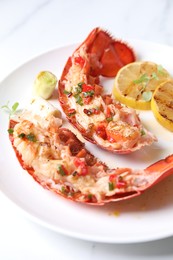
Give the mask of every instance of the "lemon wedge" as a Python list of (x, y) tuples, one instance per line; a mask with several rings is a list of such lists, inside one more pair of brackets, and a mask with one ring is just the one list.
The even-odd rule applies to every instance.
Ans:
[(171, 78), (169, 74), (162, 66), (150, 61), (138, 61), (129, 64), (121, 68), (117, 74), (114, 83), (113, 90), (113, 94), (116, 99), (122, 103), (133, 108), (143, 110), (147, 110), (151, 109), (151, 101), (153, 93), (157, 87), (159, 85), (163, 82)]
[(168, 129), (168, 130), (173, 131), (173, 80), (169, 80), (159, 85), (155, 91), (152, 98), (151, 103), (151, 108), (155, 117), (161, 125)]

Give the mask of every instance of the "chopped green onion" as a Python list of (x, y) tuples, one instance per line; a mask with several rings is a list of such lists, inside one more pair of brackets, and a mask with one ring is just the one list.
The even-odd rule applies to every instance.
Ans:
[(17, 136), (20, 138), (25, 138), (29, 140), (29, 141), (36, 142), (36, 138), (34, 134), (31, 133), (27, 135), (24, 133), (22, 133)]
[(109, 122), (113, 120), (113, 117), (110, 117), (106, 118), (107, 122)]
[(64, 170), (62, 165), (58, 164), (60, 165), (57, 165), (57, 169), (61, 176), (65, 176), (66, 174)]
[(80, 87), (82, 87), (82, 86), (84, 83), (83, 82), (79, 82), (77, 85)]
[(141, 136), (145, 135), (145, 132), (142, 128), (141, 132)]
[(83, 92), (84, 97), (90, 97), (88, 96), (92, 97), (93, 96), (95, 92), (92, 90), (91, 91), (85, 92)]
[(9, 134), (13, 134), (14, 130), (13, 128), (9, 128), (8, 131)]
[(66, 90), (64, 90), (63, 93), (67, 95), (70, 95), (72, 93)]
[(80, 95), (76, 95), (74, 96), (76, 100), (76, 104), (77, 103), (82, 106), (83, 106), (83, 100), (81, 96)]
[(36, 142), (36, 138), (34, 134), (30, 133), (31, 134), (26, 135), (26, 137), (29, 141)]
[(66, 192), (66, 190), (64, 186), (61, 187), (61, 192), (65, 194)]
[(92, 194), (88, 194), (88, 199), (91, 200), (92, 200), (93, 195)]
[(22, 133), (17, 136), (20, 138), (24, 138), (26, 135), (23, 133)]
[(109, 191), (115, 190), (114, 189), (114, 183), (112, 182), (110, 182), (108, 183), (109, 187)]

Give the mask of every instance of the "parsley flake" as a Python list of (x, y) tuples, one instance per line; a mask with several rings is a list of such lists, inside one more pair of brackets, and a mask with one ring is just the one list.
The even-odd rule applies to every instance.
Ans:
[(32, 142), (36, 142), (37, 141), (35, 135), (31, 133), (26, 135), (25, 133), (22, 133), (18, 135), (18, 137), (23, 139), (24, 138), (25, 138)]
[(14, 130), (13, 128), (9, 128), (8, 131), (9, 134), (13, 134)]
[(61, 176), (65, 176), (66, 175), (65, 170), (64, 170), (62, 165), (60, 164), (58, 164), (57, 167), (57, 169), (59, 173)]
[(114, 190), (114, 186), (113, 182), (109, 182), (108, 184), (109, 188), (109, 192), (110, 191)]
[(140, 132), (142, 137), (144, 134), (145, 136), (145, 132), (143, 128)]
[(34, 134), (30, 133), (31, 134), (26, 135), (26, 137), (29, 141), (36, 142), (36, 138)]

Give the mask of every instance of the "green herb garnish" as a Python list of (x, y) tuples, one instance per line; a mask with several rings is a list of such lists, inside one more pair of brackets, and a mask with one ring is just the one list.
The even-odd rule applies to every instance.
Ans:
[(19, 103), (17, 102), (14, 103), (10, 109), (9, 104), (9, 100), (6, 105), (1, 106), (2, 109), (6, 109), (9, 114), (9, 117), (11, 117), (16, 111), (19, 105)]
[(142, 96), (143, 100), (148, 101), (150, 101), (152, 98), (152, 92), (150, 91), (146, 91), (142, 93)]
[(114, 183), (112, 182), (110, 182), (108, 183), (109, 187), (109, 191), (115, 190), (114, 189)]
[(83, 106), (83, 100), (81, 96), (77, 94), (77, 95), (74, 96), (76, 100), (76, 104), (77, 103), (82, 106)]
[(93, 96), (95, 92), (92, 90), (91, 91), (85, 92), (83, 92), (84, 97), (90, 97), (88, 96), (92, 97)]
[(23, 133), (22, 133), (17, 136), (20, 138), (24, 138), (26, 135)]
[(17, 136), (20, 138), (25, 138), (32, 142), (36, 142), (37, 141), (35, 135), (31, 133), (26, 135), (25, 133), (22, 133)]
[(35, 135), (31, 133), (27, 135), (26, 134), (26, 138), (30, 141), (35, 142), (37, 141)]
[(58, 166), (57, 164), (57, 169), (61, 176), (65, 176), (66, 174), (64, 170), (62, 165), (60, 163)]
[(113, 117), (108, 117), (106, 118), (107, 122), (113, 121)]
[(139, 132), (141, 132), (141, 136), (145, 135), (145, 131), (143, 129)]
[(149, 79), (150, 79), (149, 76), (148, 76), (145, 74), (143, 74), (143, 76), (142, 74), (140, 78), (133, 81), (134, 84), (138, 84), (143, 83), (143, 82), (148, 83)]
[(92, 194), (88, 194), (88, 199), (91, 200), (92, 200), (93, 195)]
[(82, 91), (82, 86), (77, 85), (79, 86), (75, 88), (74, 94), (77, 95), (75, 94), (80, 94)]
[(64, 90), (63, 93), (67, 95), (70, 95), (72, 93), (66, 90)]
[(77, 85), (80, 87), (82, 87), (82, 86), (84, 83), (83, 82), (79, 82)]
[(13, 134), (14, 130), (13, 128), (9, 128), (8, 131), (9, 134)]
[(61, 191), (64, 195), (66, 192), (66, 190), (64, 186), (61, 187)]

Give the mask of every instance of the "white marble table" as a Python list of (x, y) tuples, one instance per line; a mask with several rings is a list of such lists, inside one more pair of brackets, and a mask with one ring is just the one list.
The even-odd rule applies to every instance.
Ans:
[[(66, 45), (83, 40), (93, 27), (100, 26), (107, 29), (115, 34), (120, 39), (135, 38), (173, 45), (173, 33), (172, 29), (173, 19), (173, 1), (169, 0), (147, 0), (143, 1), (135, 0), (65, 0), (32, 0), (28, 1), (16, 0), (0, 0), (0, 81), (12, 70), (17, 66), (39, 53), (52, 48)], [(34, 223), (29, 219), (0, 192), (0, 259), (6, 260), (41, 259), (59, 259), (63, 260), (76, 259), (90, 260), (115, 259), (173, 259), (173, 237), (147, 243), (119, 245), (103, 244), (78, 240), (55, 233)]]

